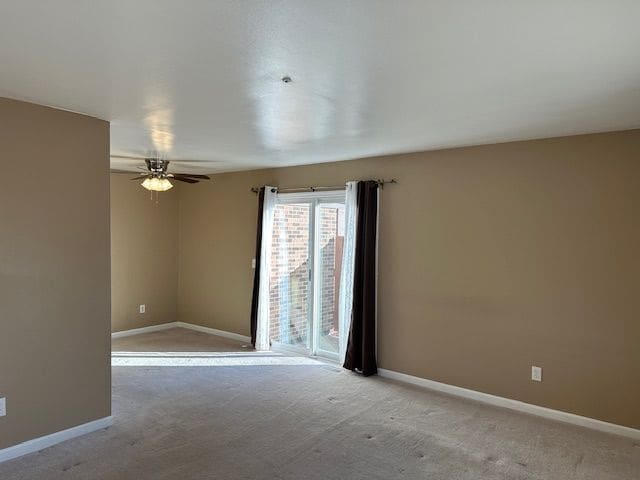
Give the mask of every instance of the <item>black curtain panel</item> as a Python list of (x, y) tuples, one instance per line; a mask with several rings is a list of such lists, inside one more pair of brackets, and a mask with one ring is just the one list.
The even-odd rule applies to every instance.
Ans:
[(260, 284), (260, 267), (262, 239), (263, 215), (264, 198), (265, 194), (265, 188), (261, 187), (258, 193), (258, 210), (256, 244), (255, 263), (253, 289), (253, 294), (252, 299), (250, 324), (251, 342), (255, 348), (256, 340), (258, 313), (258, 307)]
[(344, 368), (354, 371), (360, 371), (365, 376), (377, 374), (376, 351), (376, 269), (378, 186), (377, 181), (360, 181), (357, 186), (357, 206), (358, 210), (356, 226), (356, 237), (354, 271), (353, 302), (352, 317), (345, 359)]

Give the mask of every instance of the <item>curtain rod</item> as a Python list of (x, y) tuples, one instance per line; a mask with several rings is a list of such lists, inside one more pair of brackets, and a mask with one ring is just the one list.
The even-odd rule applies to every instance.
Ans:
[[(284, 188), (274, 187), (277, 192), (311, 192), (327, 190), (338, 190), (345, 189), (347, 185), (339, 185), (337, 186), (316, 186), (298, 187)], [(379, 179), (374, 181), (383, 189), (385, 184), (397, 184), (398, 182), (395, 178), (391, 178), (393, 179), (387, 180)], [(252, 187), (250, 191), (257, 194), (261, 187)]]

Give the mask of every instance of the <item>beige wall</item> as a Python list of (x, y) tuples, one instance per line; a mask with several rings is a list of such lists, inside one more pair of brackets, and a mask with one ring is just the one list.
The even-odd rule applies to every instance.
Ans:
[(264, 183), (266, 177), (260, 172), (215, 175), (212, 181), (181, 187), (180, 192), (179, 317), (181, 321), (198, 324), (249, 336), (249, 317), (253, 276), (251, 261), (254, 256), (256, 229), (256, 196), (247, 190), (252, 186)]
[[(174, 189), (159, 194), (158, 201), (152, 200), (148, 191), (142, 188), (139, 181), (130, 181), (136, 174), (121, 174), (111, 173), (111, 224), (112, 314), (112, 332), (177, 321), (178, 249), (178, 191)], [(145, 304), (147, 311), (143, 314), (139, 313), (139, 304)]]
[[(393, 156), (329, 164), (216, 175), (212, 181), (180, 189), (180, 257), (179, 316), (181, 320), (248, 335), (256, 218), (256, 199), (248, 188), (267, 183), (285, 186), (336, 185), (348, 179), (397, 177), (400, 183), (383, 189), (380, 225), (379, 364), (384, 368), (633, 427), (640, 428), (640, 296), (637, 292), (640, 281), (640, 218), (640, 130), (523, 142)], [(544, 367), (544, 381), (538, 384), (530, 380), (531, 364)]]
[(30, 439), (111, 415), (109, 322), (110, 315), (109, 196), (109, 123), (89, 117), (25, 103), (0, 98), (0, 300), (0, 396), (7, 399), (7, 416), (0, 418), (0, 449)]

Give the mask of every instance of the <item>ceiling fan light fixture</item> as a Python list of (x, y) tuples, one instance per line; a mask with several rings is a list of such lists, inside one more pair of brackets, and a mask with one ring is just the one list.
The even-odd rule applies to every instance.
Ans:
[(154, 177), (150, 178), (146, 178), (141, 184), (144, 188), (150, 191), (163, 192), (173, 188), (172, 182), (165, 178), (161, 178)]

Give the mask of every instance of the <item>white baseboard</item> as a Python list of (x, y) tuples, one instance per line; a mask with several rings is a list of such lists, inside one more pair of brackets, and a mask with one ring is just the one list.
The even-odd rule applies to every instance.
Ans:
[(231, 332), (216, 329), (188, 323), (184, 322), (174, 322), (177, 324), (176, 326), (193, 330), (223, 337), (239, 341), (248, 343), (251, 341), (250, 337)]
[(165, 330), (173, 328), (177, 328), (179, 322), (172, 322), (168, 323), (133, 329), (115, 332), (111, 334), (111, 338), (118, 338), (130, 336), (144, 333), (148, 333), (158, 331)]
[(0, 463), (28, 454), (36, 452), (65, 441), (111, 426), (113, 423), (113, 417), (109, 416), (64, 430), (31, 440), (0, 450)]
[(640, 430), (573, 414), (493, 395), (422, 378), (384, 369), (378, 369), (378, 374), (383, 377), (460, 397), (533, 415), (617, 435), (640, 440)]
[(174, 322), (122, 331), (112, 333), (112, 338), (118, 338), (164, 330), (175, 328), (184, 328), (219, 336), (239, 341), (248, 343), (251, 341), (250, 337), (231, 332), (216, 329), (179, 321), (178, 321)]

